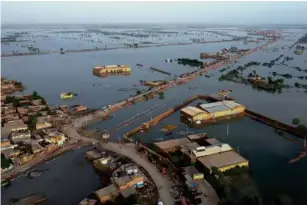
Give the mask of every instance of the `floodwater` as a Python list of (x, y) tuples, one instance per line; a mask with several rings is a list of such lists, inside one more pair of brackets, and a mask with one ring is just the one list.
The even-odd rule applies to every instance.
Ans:
[(63, 204), (63, 205), (76, 204), (88, 195), (100, 188), (100, 180), (93, 167), (84, 157), (85, 152), (90, 149), (86, 147), (78, 150), (72, 150), (57, 158), (56, 158), (49, 162), (34, 167), (39, 170), (48, 170), (41, 175), (40, 177), (29, 179), (25, 176), (22, 176), (12, 181), (12, 185), (6, 188), (1, 188), (1, 205), (9, 205), (9, 198), (16, 198), (25, 197), (32, 194), (39, 193), (44, 193), (47, 197), (46, 205)]
[[(126, 98), (136, 93), (136, 89), (126, 92), (117, 90), (123, 88), (136, 88), (141, 90), (144, 88), (138, 85), (140, 80), (169, 80), (183, 73), (195, 70), (195, 68), (176, 64), (178, 62), (166, 63), (164, 59), (188, 58), (199, 59), (199, 52), (212, 52), (232, 46), (243, 48), (254, 47), (258, 44), (244, 44), (240, 42), (229, 42), (179, 46), (158, 47), (134, 49), (125, 49), (67, 54), (63, 55), (57, 54), (30, 56), (10, 57), (2, 58), (2, 76), (22, 81), (29, 88), (23, 93), (29, 93), (35, 90), (40, 94), (52, 105), (68, 104), (66, 105), (85, 104), (90, 108), (99, 108)], [(164, 92), (164, 99), (155, 98), (124, 109), (114, 113), (114, 118), (108, 121), (98, 122), (88, 126), (89, 129), (112, 130), (111, 137), (115, 140), (122, 137), (123, 133), (148, 120), (152, 117), (176, 105), (197, 94), (211, 94), (216, 93), (223, 89), (232, 89), (232, 96), (249, 109), (290, 124), (293, 118), (300, 118), (302, 123), (307, 123), (307, 94), (300, 90), (293, 88), (284, 91), (280, 94), (273, 94), (252, 89), (252, 87), (225, 81), (219, 83), (218, 78), (222, 73), (218, 71), (209, 71), (210, 79), (203, 76), (197, 78), (189, 83), (172, 88)], [(216, 137), (220, 140), (240, 149), (240, 154), (249, 159), (252, 172), (261, 192), (269, 202), (273, 196), (281, 194), (288, 195), (299, 204), (307, 200), (304, 195), (307, 183), (303, 174), (307, 172), (306, 158), (292, 165), (286, 163), (299, 152), (299, 146), (275, 134), (273, 129), (247, 119), (230, 123), (230, 136), (225, 136), (225, 125), (219, 125), (201, 130), (209, 133), (211, 137)], [(63, 204), (68, 204), (82, 199), (97, 188), (96, 175), (90, 168), (86, 169), (82, 173), (88, 177), (80, 177), (79, 169), (71, 169), (66, 166), (62, 166), (57, 169), (68, 169), (69, 177), (87, 184), (88, 188), (83, 189), (81, 185), (76, 189), (74, 183), (65, 185), (65, 190), (71, 189), (71, 199), (65, 198), (63, 193), (51, 186), (51, 189), (42, 182), (32, 186), (38, 190), (44, 188), (57, 200), (63, 200)], [(295, 57), (293, 61), (285, 62), (290, 66), (299, 66), (303, 69), (306, 69), (307, 52), (300, 56), (295, 55), (287, 49), (274, 52), (273, 48), (279, 48), (285, 45), (291, 45), (304, 31), (292, 29), (288, 31), (294, 34), (263, 51), (258, 52), (240, 60), (231, 67), (233, 69), (250, 61), (268, 62), (282, 54), (286, 56)], [(92, 67), (96, 65), (108, 65), (110, 64), (126, 64), (131, 66), (132, 72), (130, 76), (112, 76), (103, 78), (92, 75)], [(33, 189), (26, 189), (35, 181), (20, 178), (15, 180), (12, 186), (2, 194), (4, 198), (17, 195), (25, 195)], [(245, 75), (255, 69), (260, 75), (265, 76), (274, 71), (280, 73), (290, 72), (294, 75), (307, 75), (281, 65), (276, 65), (270, 68), (260, 66), (247, 68)], [(127, 126), (116, 130), (116, 125), (158, 104), (166, 104), (160, 108), (137, 119)], [(60, 99), (60, 92), (70, 91), (80, 93), (75, 99), (70, 101), (64, 101)], [(151, 66), (170, 72), (172, 76), (166, 75), (148, 70)], [(285, 83), (293, 85), (295, 81), (307, 84), (307, 80), (285, 79)], [(65, 157), (59, 157), (65, 164), (72, 163), (71, 167), (77, 166), (73, 162)], [(47, 172), (41, 178), (48, 177), (47, 183), (53, 183)], [(159, 138), (161, 133), (154, 133), (150, 138)], [(60, 178), (62, 173), (56, 172), (53, 177)], [(51, 49), (56, 49), (52, 43), (47, 41)], [(175, 124), (178, 119), (172, 118), (171, 124)], [(144, 64), (141, 68), (136, 67), (137, 63)], [(189, 89), (190, 85), (196, 89)], [(236, 35), (235, 31), (230, 33)]]

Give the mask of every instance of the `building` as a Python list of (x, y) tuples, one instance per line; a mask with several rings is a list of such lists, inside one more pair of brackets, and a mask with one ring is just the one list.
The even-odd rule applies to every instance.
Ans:
[(102, 157), (102, 153), (97, 151), (98, 150), (92, 150), (87, 152), (86, 151), (85, 157), (89, 160), (95, 160)]
[(215, 102), (213, 103), (201, 104), (198, 106), (210, 116), (206, 119), (213, 119), (232, 115), (241, 114), (245, 111), (245, 107), (244, 106), (234, 102), (234, 101), (225, 100), (223, 101)]
[(36, 129), (38, 130), (39, 129), (44, 129), (53, 127), (53, 125), (51, 121), (50, 116), (39, 116), (41, 117), (37, 117)]
[(33, 100), (30, 102), (32, 106), (33, 104), (34, 106), (37, 105), (41, 105), (42, 103), (42, 99), (36, 99), (38, 100)]
[(21, 116), (27, 115), (29, 110), (27, 108), (23, 107), (19, 107), (18, 106), (17, 111), (20, 117)]
[(186, 107), (181, 109), (181, 115), (185, 118), (191, 122), (193, 122), (205, 120), (210, 118), (210, 114), (206, 112), (205, 111), (195, 107), (189, 106)]
[(97, 66), (93, 68), (93, 73), (97, 74), (101, 74), (116, 73), (131, 72), (131, 68), (127, 65), (110, 65), (106, 66)]
[(127, 198), (131, 196), (136, 194), (136, 190), (135, 189), (131, 187), (132, 188), (128, 188), (124, 190), (120, 190), (120, 194), (125, 198)]
[(165, 153), (172, 152), (180, 150), (181, 146), (185, 145), (186, 144), (190, 143), (190, 140), (186, 138), (177, 138), (179, 139), (175, 139), (164, 141), (154, 143), (156, 147), (158, 147), (161, 151)]
[(137, 174), (138, 172), (138, 168), (135, 166), (128, 166), (130, 167), (126, 167), (125, 170), (126, 174), (130, 175), (133, 174)]
[(49, 133), (49, 138), (48, 136), (45, 140), (50, 143), (59, 145), (63, 145), (66, 140), (66, 138), (64, 134), (60, 132), (56, 131)]
[(111, 200), (111, 199), (119, 194), (119, 192), (116, 186), (112, 184), (104, 188), (97, 190), (95, 193), (96, 196), (102, 204), (106, 202), (107, 201)]
[(31, 143), (31, 150), (33, 154), (37, 154), (43, 151), (45, 149), (38, 143)]
[(24, 122), (17, 121), (15, 122), (11, 122), (5, 123), (1, 130), (1, 134), (2, 136), (6, 136), (8, 137), (11, 132), (21, 132), (28, 131), (28, 125), (23, 123)]
[(12, 105), (8, 105), (7, 103), (7, 106), (2, 107), (2, 111), (1, 112), (5, 115), (9, 114), (13, 114), (16, 113), (16, 108)]
[(3, 122), (7, 122), (17, 120), (19, 119), (19, 115), (16, 113), (11, 113), (13, 114), (2, 115), (2, 120)]
[(9, 140), (5, 138), (3, 138), (5, 139), (1, 138), (1, 151), (2, 149), (2, 148), (6, 148), (10, 146), (11, 146), (11, 144)]
[(204, 140), (206, 141), (207, 145), (214, 145), (221, 144), (221, 142), (214, 138), (212, 138)]
[(219, 153), (224, 152), (231, 151), (232, 149), (233, 148), (228, 145), (229, 144), (225, 144), (221, 143), (222, 144), (207, 146), (202, 146), (198, 147), (193, 150), (191, 150), (193, 155), (197, 158), (210, 155)]
[(223, 172), (229, 169), (231, 169), (237, 166), (244, 167), (242, 166), (248, 167), (250, 162), (238, 154), (234, 151), (226, 151), (228, 152), (224, 152), (203, 157), (197, 158), (197, 164), (199, 164), (203, 169), (205, 173), (211, 174), (212, 172), (212, 168), (215, 167), (220, 171)]
[(75, 107), (74, 106), (74, 110), (75, 112), (79, 112), (84, 111), (88, 109), (88, 107), (84, 105), (80, 105)]
[(186, 166), (188, 167), (184, 167), (182, 168), (185, 174), (189, 175), (193, 180), (204, 179), (204, 174), (199, 172), (194, 166)]
[(11, 133), (10, 137), (11, 139), (14, 143), (15, 144), (21, 142), (23, 142), (27, 140), (31, 139), (31, 132), (28, 130), (24, 131), (15, 131)]
[(90, 199), (86, 198), (84, 199), (80, 202), (79, 203), (78, 205), (96, 205), (97, 204), (97, 200), (93, 199)]
[(142, 187), (144, 183), (144, 176), (141, 174), (136, 174), (138, 175), (129, 176), (125, 176), (116, 178), (112, 178), (113, 183), (117, 185), (116, 186), (121, 190), (124, 190), (133, 187)]

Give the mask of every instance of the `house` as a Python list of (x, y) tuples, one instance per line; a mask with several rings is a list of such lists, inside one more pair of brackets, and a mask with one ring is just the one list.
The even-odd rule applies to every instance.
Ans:
[(39, 129), (51, 128), (53, 125), (51, 121), (49, 114), (48, 116), (43, 116), (37, 117), (36, 129), (38, 130)]
[(33, 154), (36, 154), (41, 152), (45, 149), (38, 143), (31, 143), (31, 150)]
[(19, 107), (18, 106), (17, 111), (20, 117), (21, 116), (27, 115), (29, 110), (27, 108), (23, 107)]
[(30, 105), (29, 107), (29, 111), (33, 112), (37, 112), (41, 110), (41, 106), (39, 105)]
[(2, 115), (2, 119), (5, 123), (6, 122), (14, 120), (18, 120), (19, 119), (19, 115), (15, 113), (12, 114)]
[(2, 112), (6, 115), (8, 114), (12, 114), (16, 113), (16, 108), (12, 106), (6, 106), (2, 108)]
[(52, 132), (51, 132), (47, 138), (45, 140), (50, 143), (59, 145), (63, 145), (66, 139), (64, 134), (60, 132), (56, 131)]
[(5, 138), (1, 138), (1, 148), (5, 148), (11, 146), (11, 144), (9, 140)]
[(107, 201), (111, 200), (114, 196), (117, 196), (119, 192), (118, 191), (118, 190), (115, 185), (112, 184), (104, 188), (100, 189), (95, 192), (96, 197), (100, 200), (100, 204), (101, 202), (102, 204), (106, 202)]
[(3, 136), (8, 136), (11, 132), (24, 131), (28, 131), (28, 125), (24, 124), (25, 123), (18, 121), (14, 121), (16, 122), (11, 122), (5, 123), (1, 130), (2, 137)]
[(37, 105), (41, 105), (42, 103), (42, 99), (36, 99), (38, 100), (33, 100), (29, 103), (32, 103), (30, 104), (36, 106)]
[(15, 144), (21, 142), (23, 142), (27, 140), (31, 139), (31, 133), (28, 129), (27, 131), (16, 131), (12, 132), (10, 137), (11, 139), (14, 143)]

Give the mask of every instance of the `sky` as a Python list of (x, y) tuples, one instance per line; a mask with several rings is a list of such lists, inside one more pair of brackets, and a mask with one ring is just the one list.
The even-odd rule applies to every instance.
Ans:
[(1, 18), (2, 24), (25, 24), (48, 23), (73, 23), (88, 24), (111, 23), (201, 23), (226, 24), (307, 24), (307, 2), (165, 2), (76, 2), (71, 2), (67, 1), (57, 2), (19, 2), (1, 1)]

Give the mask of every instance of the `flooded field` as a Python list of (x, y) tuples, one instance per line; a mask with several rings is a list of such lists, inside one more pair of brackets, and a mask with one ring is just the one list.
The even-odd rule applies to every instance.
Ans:
[[(200, 52), (217, 52), (224, 48), (235, 46), (241, 49), (257, 47), (257, 43), (232, 42), (144, 48), (134, 48), (91, 52), (41, 55), (10, 57), (2, 58), (2, 76), (18, 80), (29, 88), (23, 93), (32, 93), (34, 89), (41, 94), (51, 105), (67, 105), (84, 104), (91, 108), (98, 109), (104, 106), (126, 98), (135, 93), (149, 88), (140, 85), (140, 80), (170, 80), (183, 73), (192, 71), (198, 68), (180, 65), (175, 61), (166, 64), (165, 59), (189, 58), (200, 60)], [(114, 118), (107, 121), (99, 122), (89, 125), (87, 129), (113, 130), (122, 122), (156, 105), (165, 105), (134, 120), (127, 126), (114, 131), (111, 135), (112, 139), (117, 140), (125, 132), (158, 114), (197, 94), (213, 94), (218, 92), (222, 89), (232, 89), (232, 96), (249, 109), (290, 124), (293, 118), (300, 118), (302, 124), (307, 124), (307, 95), (303, 89), (294, 87), (295, 81), (307, 85), (307, 80), (295, 77), (307, 74), (289, 67), (299, 67), (306, 70), (307, 53), (296, 55), (288, 47), (307, 31), (296, 29), (283, 29), (286, 37), (263, 51), (257, 52), (230, 65), (227, 71), (252, 61), (260, 62), (261, 66), (252, 66), (243, 72), (244, 77), (254, 70), (263, 77), (273, 76), (273, 71), (282, 74), (288, 73), (292, 74), (292, 78), (284, 78), (285, 83), (293, 87), (274, 94), (252, 88), (252, 86), (231, 82), (218, 80), (222, 73), (218, 70), (208, 72), (209, 77), (201, 76), (190, 82), (165, 91), (163, 99), (155, 98), (126, 108), (114, 113)], [(209, 135), (229, 144), (235, 148), (239, 147), (240, 154), (250, 160), (250, 165), (254, 178), (267, 202), (280, 195), (288, 195), (298, 204), (302, 204), (307, 200), (305, 195), (307, 182), (304, 175), (307, 171), (306, 158), (290, 166), (287, 162), (298, 153), (299, 146), (276, 134), (272, 128), (255, 122), (247, 118), (229, 122), (229, 136), (226, 135), (226, 124), (214, 125), (196, 131), (198, 132), (208, 132)], [(1, 44), (2, 52), (9, 53), (13, 51), (28, 52), (28, 48), (20, 45), (30, 45), (43, 51), (60, 51), (60, 48), (67, 49), (79, 49), (101, 47), (114, 47), (134, 43), (142, 44), (149, 43), (192, 42), (194, 38), (202, 38), (206, 41), (214, 40), (231, 39), (229, 35), (246, 36), (244, 29), (234, 30), (212, 28), (206, 30), (222, 32), (228, 35), (219, 35), (207, 32), (200, 28), (175, 28), (151, 29), (145, 28), (103, 29), (99, 32), (85, 29), (58, 29), (42, 28), (38, 29), (19, 29), (18, 32), (27, 32), (13, 42)], [(91, 167), (85, 164), (81, 151), (70, 153), (49, 163), (59, 163), (53, 166), (52, 171), (36, 179), (30, 180), (23, 177), (15, 180), (12, 186), (2, 192), (3, 205), (7, 202), (8, 198), (21, 196), (29, 194), (27, 187), (33, 187), (31, 191), (44, 189), (51, 198), (50, 204), (58, 203), (65, 204), (75, 203), (96, 189), (99, 185), (99, 181)], [(122, 64), (130, 65), (132, 70), (131, 75), (125, 76), (117, 75), (103, 78), (92, 75), (92, 67), (98, 65), (113, 65)], [(282, 60), (277, 62), (273, 67), (269, 68), (261, 65), (282, 55), (292, 57), (293, 60), (286, 62), (287, 66), (280, 64)], [(80, 94), (72, 100), (66, 101), (60, 100), (60, 92), (71, 92)], [(156, 128), (142, 138), (150, 140), (161, 137), (160, 128)], [(178, 121), (178, 116), (174, 115), (162, 123), (180, 124), (179, 129), (185, 129), (184, 125)], [(171, 76), (151, 71), (148, 67), (154, 67), (170, 72)], [(4, 36), (13, 34), (17, 30), (7, 29), (2, 31)], [(61, 186), (64, 180), (68, 180), (65, 186)], [(83, 168), (76, 167), (78, 163), (82, 164)], [(143, 67), (136, 67), (139, 62)], [(132, 36), (126, 33), (138, 35)], [(49, 188), (48, 183), (53, 185)], [(61, 187), (61, 191), (56, 187)]]

